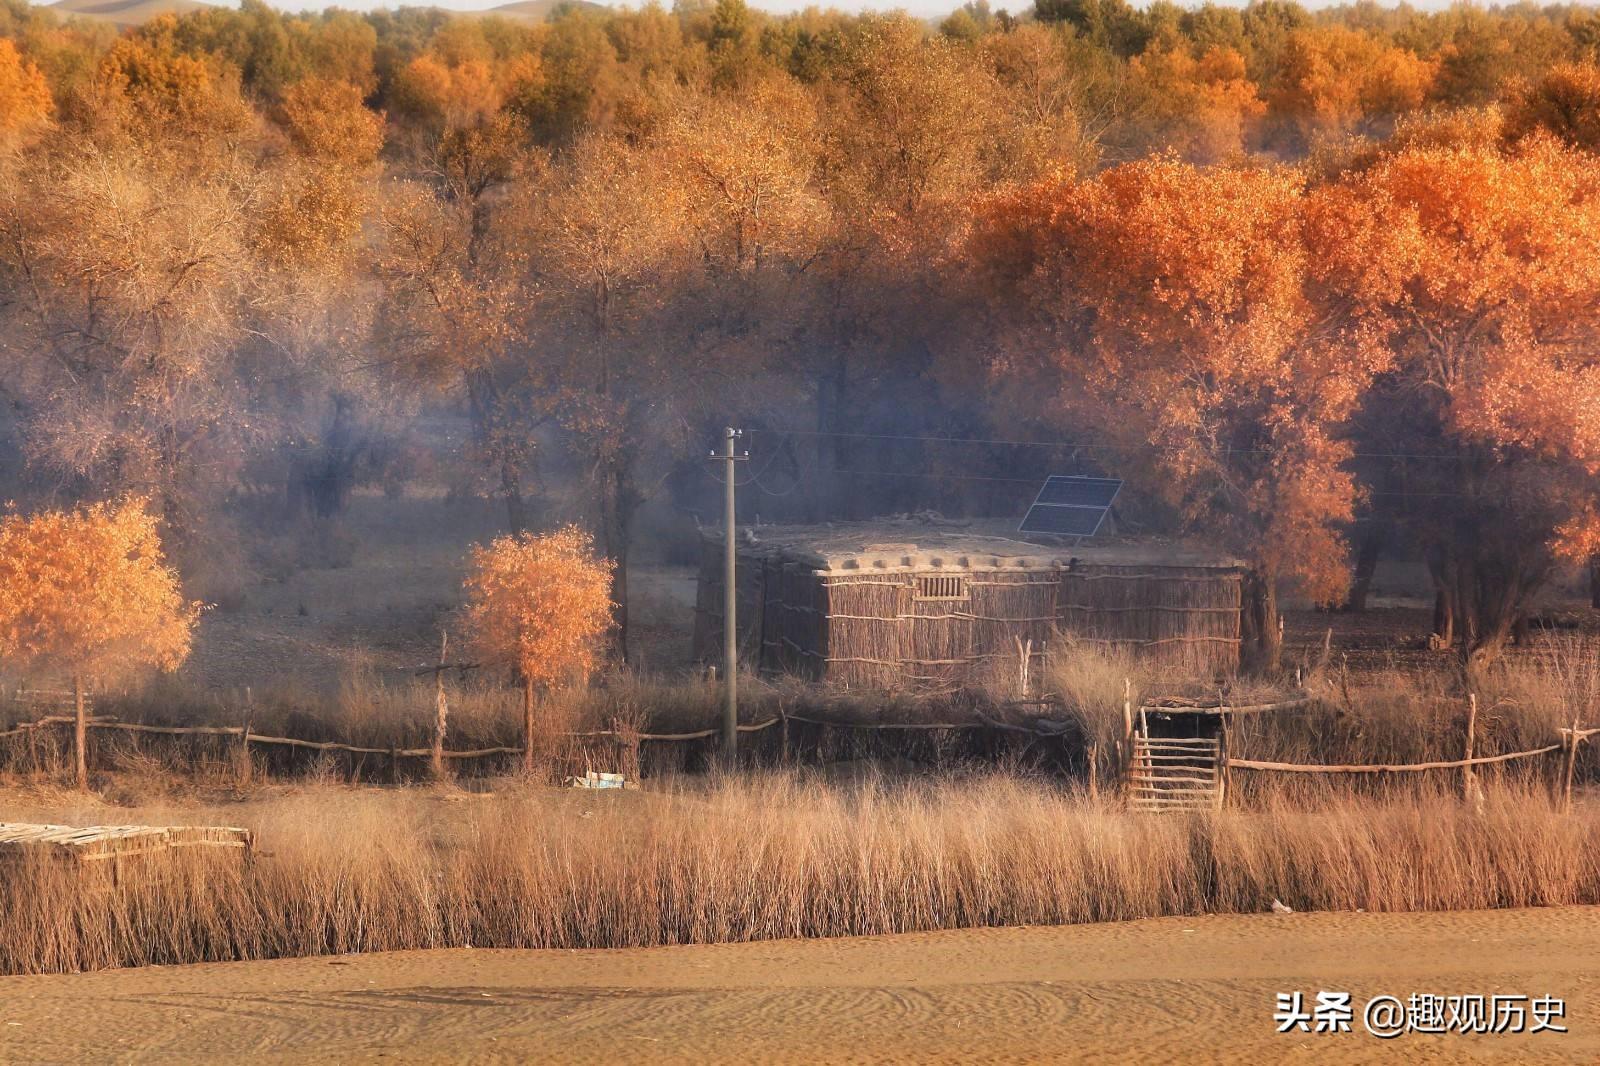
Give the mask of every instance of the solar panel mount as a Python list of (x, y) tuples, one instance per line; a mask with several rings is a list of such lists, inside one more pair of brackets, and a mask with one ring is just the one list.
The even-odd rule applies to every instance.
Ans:
[(1080, 476), (1052, 476), (1047, 478), (1019, 527), (1019, 532), (1082, 538), (1096, 536), (1124, 482), (1120, 479)]

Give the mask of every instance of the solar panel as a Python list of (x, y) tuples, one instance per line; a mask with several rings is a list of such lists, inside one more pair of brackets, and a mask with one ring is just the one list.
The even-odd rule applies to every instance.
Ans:
[(1101, 508), (1109, 507), (1121, 488), (1122, 482), (1117, 479), (1090, 477), (1076, 477), (1054, 476), (1047, 479), (1034, 504), (1086, 506)]
[(1123, 483), (1120, 479), (1054, 476), (1048, 478), (1019, 527), (1019, 532), (1084, 537), (1096, 535)]

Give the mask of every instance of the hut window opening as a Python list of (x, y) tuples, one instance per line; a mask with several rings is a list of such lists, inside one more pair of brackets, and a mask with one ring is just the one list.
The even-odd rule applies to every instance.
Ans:
[(966, 600), (970, 598), (966, 577), (957, 575), (928, 575), (917, 577), (915, 599), (920, 600)]

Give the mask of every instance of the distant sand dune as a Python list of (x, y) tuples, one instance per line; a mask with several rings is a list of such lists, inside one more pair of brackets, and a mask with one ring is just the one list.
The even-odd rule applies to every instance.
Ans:
[(192, 0), (60, 0), (48, 8), (62, 16), (74, 15), (110, 21), (119, 26), (136, 26), (163, 14), (171, 13), (181, 15), (215, 6)]

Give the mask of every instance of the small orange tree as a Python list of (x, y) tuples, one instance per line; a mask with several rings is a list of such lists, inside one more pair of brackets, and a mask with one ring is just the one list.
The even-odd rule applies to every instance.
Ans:
[(590, 534), (572, 525), (546, 534), (505, 536), (473, 549), (466, 586), (469, 597), (465, 620), (472, 642), (486, 659), (514, 663), (523, 685), (525, 738), (524, 767), (532, 772), (535, 690), (585, 679), (593, 671), (601, 654), (600, 638), (611, 625), (612, 602), (609, 595), (613, 563), (595, 557)]
[(201, 604), (183, 598), (176, 573), (165, 565), (155, 519), (141, 498), (114, 504), (99, 504), (77, 511), (46, 511), (30, 517), (11, 515), (0, 521), (0, 659), (28, 668), (71, 672), (76, 704), (76, 771), (79, 788), (87, 786), (83, 682), (86, 675), (106, 676), (144, 667), (174, 670), (187, 657)]

